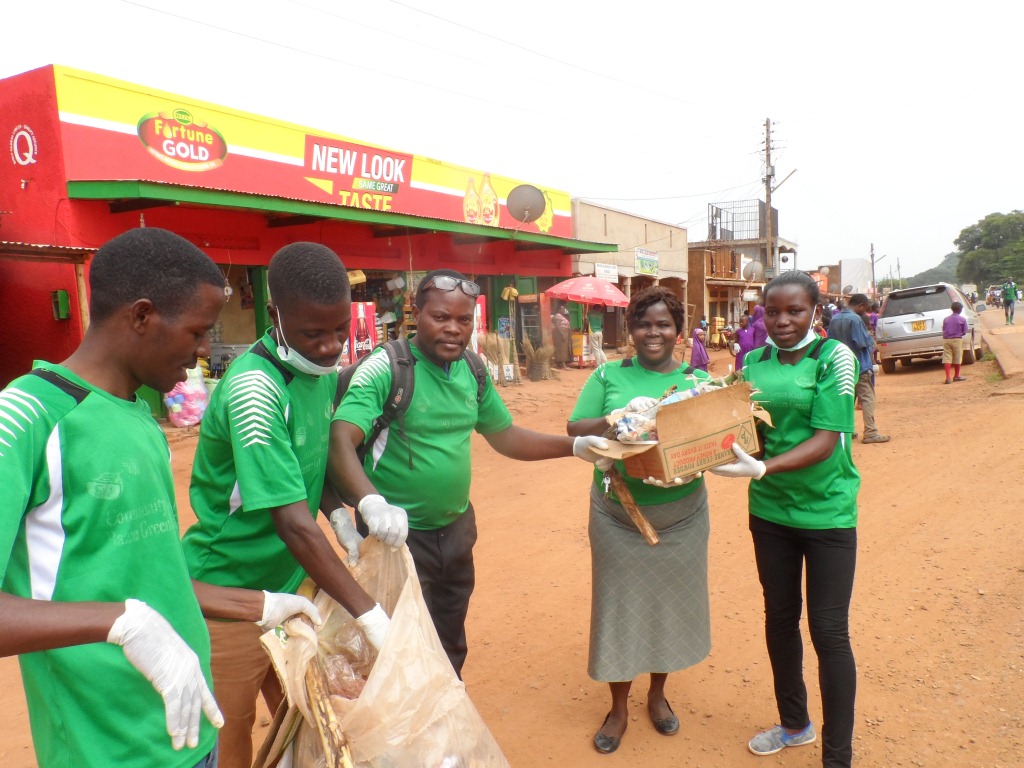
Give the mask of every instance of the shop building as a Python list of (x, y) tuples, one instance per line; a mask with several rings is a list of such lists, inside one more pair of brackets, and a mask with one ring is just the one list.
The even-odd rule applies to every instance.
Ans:
[(759, 200), (747, 200), (709, 206), (708, 240), (690, 242), (689, 249), (690, 298), (697, 317), (705, 316), (712, 326), (735, 325), (742, 314), (753, 309), (766, 282), (782, 272), (796, 268), (798, 244), (777, 235), (778, 230), (778, 210), (772, 207), (772, 228), (767, 228), (765, 203)]
[[(199, 246), (223, 269), (228, 300), (215, 334), (213, 366), (251, 343), (268, 328), (266, 267), (272, 255), (286, 243), (305, 240), (323, 243), (338, 253), (353, 277), (353, 300), (373, 303), (371, 326), (378, 334), (408, 329), (409, 298), (420, 276), (432, 269), (450, 266), (480, 282), (485, 297), (482, 324), (496, 329), (512, 304), (499, 298), (507, 285), (519, 283), (521, 294), (547, 280), (554, 282), (572, 275), (575, 254), (614, 251), (617, 246), (574, 239), (570, 196), (564, 192), (357, 141), (322, 130), (308, 128), (60, 66), (48, 66), (0, 81), (0, 134), (6, 143), (8, 171), (0, 176), (0, 300), (6, 311), (5, 341), (0, 350), (0, 386), (27, 370), (33, 359), (63, 360), (79, 344), (88, 322), (86, 287), (91, 254), (109, 239), (133, 227), (152, 226), (173, 230)], [(543, 213), (508, 205), (516, 189), (544, 202)]]
[[(600, 242), (614, 246), (614, 250), (603, 253), (579, 253), (572, 258), (572, 270), (574, 274), (598, 276), (616, 284), (627, 296), (652, 285), (662, 285), (672, 290), (687, 308), (687, 325), (691, 324), (692, 300), (688, 299), (688, 253), (687, 230), (680, 226), (650, 219), (578, 199), (572, 199), (573, 236), (589, 242)], [(603, 311), (602, 324), (605, 347), (624, 346), (627, 342), (624, 324), (624, 310), (610, 308)], [(571, 318), (575, 328), (579, 328), (581, 321), (578, 312)]]

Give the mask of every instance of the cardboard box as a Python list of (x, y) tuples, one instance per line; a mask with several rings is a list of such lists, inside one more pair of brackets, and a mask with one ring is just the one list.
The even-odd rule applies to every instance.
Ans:
[(731, 446), (735, 443), (750, 454), (759, 450), (755, 419), (769, 420), (765, 411), (753, 407), (750, 400), (751, 384), (742, 382), (686, 400), (662, 406), (657, 415), (658, 442), (652, 445), (612, 443), (609, 450), (600, 452), (625, 461), (626, 474), (638, 478), (653, 477), (663, 481), (694, 474), (736, 460)]

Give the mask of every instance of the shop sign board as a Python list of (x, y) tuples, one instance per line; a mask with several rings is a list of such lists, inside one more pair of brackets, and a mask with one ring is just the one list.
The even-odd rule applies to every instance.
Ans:
[[(470, 169), (312, 129), (61, 66), (54, 66), (56, 109), (60, 117), (66, 178), (70, 181), (138, 180), (276, 197), (447, 220), (571, 238), (571, 209), (569, 193), (538, 186), (546, 203), (544, 214), (528, 224), (515, 220), (506, 206), (506, 196), (523, 182), (483, 170)], [(26, 130), (11, 139), (11, 152), (16, 159), (32, 157), (36, 145)]]
[(659, 273), (658, 268), (659, 264), (658, 253), (640, 248), (635, 248), (635, 274), (656, 277)]
[(613, 264), (595, 263), (595, 269), (594, 273), (595, 277), (607, 280), (613, 283), (617, 283), (619, 278), (617, 265)]

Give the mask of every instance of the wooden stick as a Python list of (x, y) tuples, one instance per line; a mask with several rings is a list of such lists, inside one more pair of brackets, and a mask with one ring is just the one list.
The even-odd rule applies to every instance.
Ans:
[(648, 544), (653, 546), (661, 542), (658, 534), (637, 505), (623, 478), (617, 468), (613, 467), (606, 472), (605, 476), (610, 479), (611, 485), (621, 504)]

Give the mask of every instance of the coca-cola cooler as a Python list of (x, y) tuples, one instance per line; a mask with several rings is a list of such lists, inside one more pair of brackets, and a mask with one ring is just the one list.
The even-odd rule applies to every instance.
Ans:
[(370, 352), (377, 345), (377, 337), (375, 303), (371, 302), (352, 302), (352, 320), (350, 328), (348, 346), (350, 363), (354, 363)]

